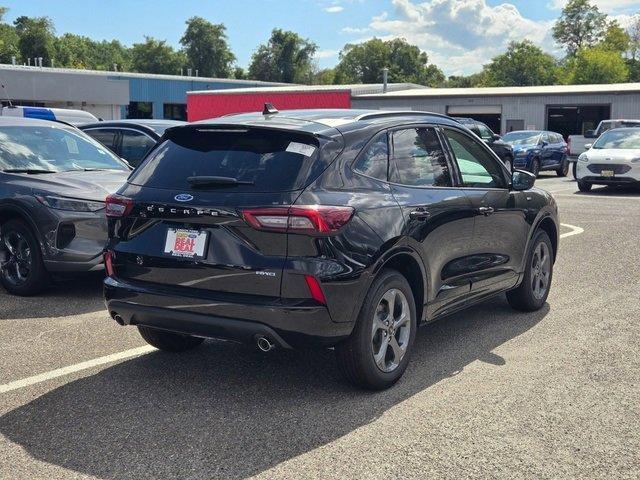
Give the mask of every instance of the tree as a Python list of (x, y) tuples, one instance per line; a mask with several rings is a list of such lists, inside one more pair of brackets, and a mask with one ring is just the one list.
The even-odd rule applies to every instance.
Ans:
[(45, 64), (49, 64), (55, 53), (55, 47), (54, 43), (55, 37), (55, 33), (52, 21), (47, 17), (32, 17), (20, 16), (13, 22), (19, 37), (18, 46), (23, 61), (32, 58), (42, 57)]
[(335, 83), (381, 83), (383, 67), (389, 69), (388, 78), (390, 82), (410, 82), (435, 86), (441, 84), (445, 81), (445, 77), (441, 70), (434, 65), (428, 65), (428, 56), (416, 46), (409, 44), (405, 39), (394, 39), (386, 41), (374, 38), (360, 44), (346, 44), (339, 55), (340, 62), (335, 69)]
[(95, 48), (95, 43), (90, 38), (69, 33), (67, 33), (59, 37), (54, 40), (55, 50), (55, 65), (63, 67), (78, 68), (95, 68), (92, 58)]
[(183, 36), (180, 41), (191, 67), (199, 70), (199, 74), (205, 76), (226, 78), (230, 76), (236, 58), (229, 48), (226, 32), (226, 27), (222, 24), (214, 24), (201, 17), (195, 16), (186, 21), (187, 27)]
[(519, 86), (552, 85), (556, 80), (557, 67), (555, 58), (551, 55), (544, 52), (530, 41), (526, 40), (521, 42), (510, 42), (506, 52), (493, 58), (489, 64), (484, 67), (486, 71), (488, 83), (494, 86)]
[(335, 76), (335, 69), (331, 68), (325, 68), (327, 69), (322, 69), (314, 73), (312, 83), (318, 85), (327, 85), (334, 84)]
[(490, 86), (487, 77), (486, 71), (484, 68), (483, 71), (465, 76), (449, 76), (444, 86), (451, 88), (466, 88), (481, 87)]
[(233, 78), (238, 79), (246, 79), (247, 75), (245, 71), (242, 67), (236, 66), (234, 68), (233, 74)]
[(619, 24), (617, 20), (613, 20), (608, 23), (603, 40), (597, 45), (606, 50), (617, 52), (622, 55), (630, 49), (631, 37)]
[(591, 4), (589, 0), (570, 0), (563, 9), (560, 17), (555, 23), (552, 30), (553, 37), (560, 44), (564, 46), (569, 56), (574, 56), (578, 50), (584, 47), (589, 47), (594, 45), (603, 38), (607, 26), (606, 19), (606, 14), (600, 12), (597, 6)]
[(10, 63), (12, 56), (19, 56), (19, 37), (14, 26), (9, 25), (3, 22), (4, 16), (8, 10), (6, 7), (0, 7), (0, 63)]
[(177, 52), (163, 40), (160, 40), (145, 36), (145, 43), (134, 44), (131, 49), (131, 55), (132, 69), (138, 72), (176, 75), (185, 64), (186, 58), (183, 53)]
[(101, 70), (112, 70), (116, 66), (119, 71), (126, 71), (130, 69), (131, 65), (131, 53), (130, 49), (121, 44), (118, 40), (110, 40), (112, 41), (103, 40), (94, 44), (93, 63), (93, 68)]
[(629, 70), (624, 60), (619, 53), (599, 47), (593, 47), (580, 49), (568, 64), (566, 78), (567, 83), (572, 84), (592, 84), (619, 83), (628, 81), (629, 75)]
[(316, 44), (300, 36), (294, 32), (274, 29), (267, 44), (260, 45), (252, 56), (248, 74), (250, 78), (260, 80), (293, 83), (310, 83), (313, 71), (313, 64), (312, 60), (317, 48)]

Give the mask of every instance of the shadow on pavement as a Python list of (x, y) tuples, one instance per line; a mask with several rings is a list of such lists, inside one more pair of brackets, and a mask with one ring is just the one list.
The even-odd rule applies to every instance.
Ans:
[(631, 198), (635, 198), (640, 197), (640, 188), (631, 186), (603, 186), (593, 185), (591, 192), (581, 192), (577, 191), (577, 185), (576, 188), (576, 195), (585, 196), (599, 196), (603, 197), (612, 196), (627, 196)]
[(40, 295), (32, 297), (25, 297), (11, 296), (0, 286), (0, 319), (26, 319), (71, 316), (105, 310), (102, 293), (102, 281), (105, 275), (101, 272), (86, 274), (79, 274), (71, 278), (55, 280), (48, 289)]
[(266, 356), (230, 343), (210, 342), (195, 351), (180, 355), (155, 352), (105, 369), (94, 375), (68, 383), (0, 417), (0, 433), (39, 460), (78, 472), (106, 479), (187, 478), (242, 478), (255, 474), (341, 437), (375, 420), (389, 408), (444, 379), (458, 374), (473, 361), (478, 360), (501, 366), (506, 361), (491, 350), (534, 327), (548, 312), (547, 304), (541, 311), (527, 314), (513, 312), (501, 296), (471, 310), (420, 329), (412, 361), (402, 380), (393, 389), (376, 393), (355, 390), (341, 379), (331, 351), (294, 352), (277, 350)]

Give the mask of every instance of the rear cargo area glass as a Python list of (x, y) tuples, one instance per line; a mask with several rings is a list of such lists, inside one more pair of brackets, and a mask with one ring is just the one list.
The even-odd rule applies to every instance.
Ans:
[[(328, 164), (321, 158), (321, 144), (313, 135), (261, 128), (241, 129), (243, 130), (189, 127), (177, 129), (169, 133), (163, 143), (155, 149), (128, 181), (132, 184), (179, 191), (208, 190), (222, 191), (273, 192), (297, 190), (303, 188), (320, 174)], [(221, 185), (195, 186), (188, 182), (188, 177), (225, 177), (237, 180), (239, 185)]]

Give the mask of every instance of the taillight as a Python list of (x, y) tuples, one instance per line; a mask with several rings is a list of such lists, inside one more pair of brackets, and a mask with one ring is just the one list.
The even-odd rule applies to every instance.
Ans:
[(115, 275), (115, 270), (113, 264), (113, 257), (114, 255), (112, 251), (109, 250), (105, 250), (103, 254), (104, 264), (106, 273), (108, 277), (114, 277)]
[(131, 199), (117, 194), (113, 194), (106, 197), (106, 204), (105, 211), (107, 217), (122, 217), (128, 215), (131, 211), (135, 202)]
[(326, 306), (326, 299), (319, 282), (314, 276), (310, 275), (305, 275), (305, 280), (310, 292), (313, 299), (322, 304)]
[(336, 206), (305, 205), (307, 206), (273, 207), (246, 209), (242, 211), (242, 215), (246, 222), (254, 228), (261, 230), (278, 231), (296, 233), (333, 233), (337, 231), (349, 222), (353, 215), (354, 211), (353, 207)]

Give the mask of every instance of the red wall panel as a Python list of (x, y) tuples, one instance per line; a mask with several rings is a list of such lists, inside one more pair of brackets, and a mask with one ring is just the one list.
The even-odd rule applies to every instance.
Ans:
[(351, 108), (351, 98), (350, 91), (317, 92), (238, 93), (188, 95), (187, 103), (188, 121), (194, 121), (216, 117), (231, 113), (262, 111), (265, 102), (272, 103), (278, 110), (324, 108)]

